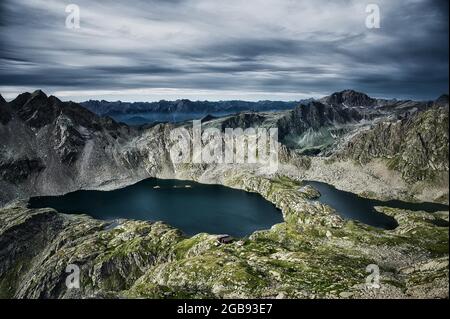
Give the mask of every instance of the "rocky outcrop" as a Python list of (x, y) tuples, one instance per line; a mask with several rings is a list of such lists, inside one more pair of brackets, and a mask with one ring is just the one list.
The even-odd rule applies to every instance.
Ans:
[[(176, 243), (182, 239), (180, 232), (160, 223), (150, 223), (127, 221), (105, 222), (93, 220), (85, 216), (70, 216), (62, 215), (52, 210), (28, 210), (16, 205), (0, 212), (0, 298), (52, 298), (97, 297), (107, 294), (111, 291), (120, 291), (131, 287), (135, 280), (144, 274), (151, 265), (169, 260)], [(75, 265), (82, 269), (81, 278), (83, 289), (67, 289), (65, 282), (67, 276), (66, 269), (67, 265)]]
[(365, 165), (374, 159), (379, 158), (387, 159), (389, 167), (400, 172), (407, 181), (412, 182), (441, 178), (448, 174), (449, 150), (449, 138), (448, 134), (449, 116), (448, 101), (443, 107), (437, 106), (443, 102), (439, 101), (432, 109), (402, 119), (377, 123), (369, 129), (357, 134), (337, 152), (337, 158), (351, 158)]

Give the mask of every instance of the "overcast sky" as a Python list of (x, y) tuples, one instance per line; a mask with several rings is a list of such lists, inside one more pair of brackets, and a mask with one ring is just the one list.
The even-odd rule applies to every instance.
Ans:
[[(364, 91), (373, 96), (424, 99), (433, 99), (449, 90), (448, 0), (387, 0), (375, 1), (353, 0), (225, 0), (114, 0), (0, 0), (0, 93), (8, 100), (23, 91), (42, 89), (65, 100), (99, 99), (133, 101), (186, 98), (193, 99), (296, 100), (307, 97), (317, 97), (348, 88)], [(381, 29), (366, 28), (366, 5), (377, 2), (381, 10)], [(71, 3), (77, 4), (81, 11), (81, 29), (66, 29), (66, 6)]]

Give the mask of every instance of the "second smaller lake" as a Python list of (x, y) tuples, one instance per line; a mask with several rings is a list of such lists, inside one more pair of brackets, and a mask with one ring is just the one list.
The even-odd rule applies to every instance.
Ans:
[(339, 215), (345, 219), (356, 220), (371, 226), (383, 229), (391, 230), (396, 228), (398, 224), (395, 219), (379, 212), (375, 210), (376, 206), (388, 207), (408, 210), (413, 211), (423, 211), (431, 213), (439, 211), (448, 211), (450, 206), (436, 203), (413, 203), (396, 200), (387, 201), (383, 201), (364, 198), (352, 193), (339, 190), (333, 186), (325, 183), (314, 181), (305, 181), (304, 184), (312, 186), (320, 192), (321, 196), (318, 201), (335, 209)]

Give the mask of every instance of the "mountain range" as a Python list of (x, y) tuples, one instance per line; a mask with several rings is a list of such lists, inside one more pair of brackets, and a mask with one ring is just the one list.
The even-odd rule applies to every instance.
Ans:
[(125, 114), (134, 114), (151, 112), (170, 113), (216, 113), (220, 112), (235, 113), (246, 111), (270, 111), (291, 109), (298, 105), (298, 101), (287, 102), (279, 101), (266, 101), (250, 102), (237, 100), (213, 102), (209, 101), (193, 101), (186, 99), (171, 101), (162, 100), (158, 102), (126, 102), (118, 101), (114, 102), (91, 100), (80, 103), (84, 107), (100, 115), (106, 115), (111, 116)]

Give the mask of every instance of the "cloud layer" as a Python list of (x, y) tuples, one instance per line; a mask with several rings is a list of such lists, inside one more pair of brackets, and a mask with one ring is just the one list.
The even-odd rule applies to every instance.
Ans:
[[(229, 0), (225, 1), (197, 0), (137, 0), (133, 1), (85, 0), (3, 0), (0, 4), (0, 93), (10, 98), (21, 90), (40, 88), (57, 95), (78, 101), (90, 98), (133, 100), (149, 100), (182, 98), (201, 99), (256, 99), (290, 100), (327, 94), (333, 91), (349, 88), (365, 91), (374, 96), (430, 99), (448, 91), (449, 54), (448, 49), (448, 0), (377, 0), (381, 11), (381, 29), (367, 29), (365, 23), (367, 2), (358, 0), (319, 1), (293, 0)], [(81, 28), (74, 30), (65, 28), (66, 5), (76, 3), (81, 8)]]

